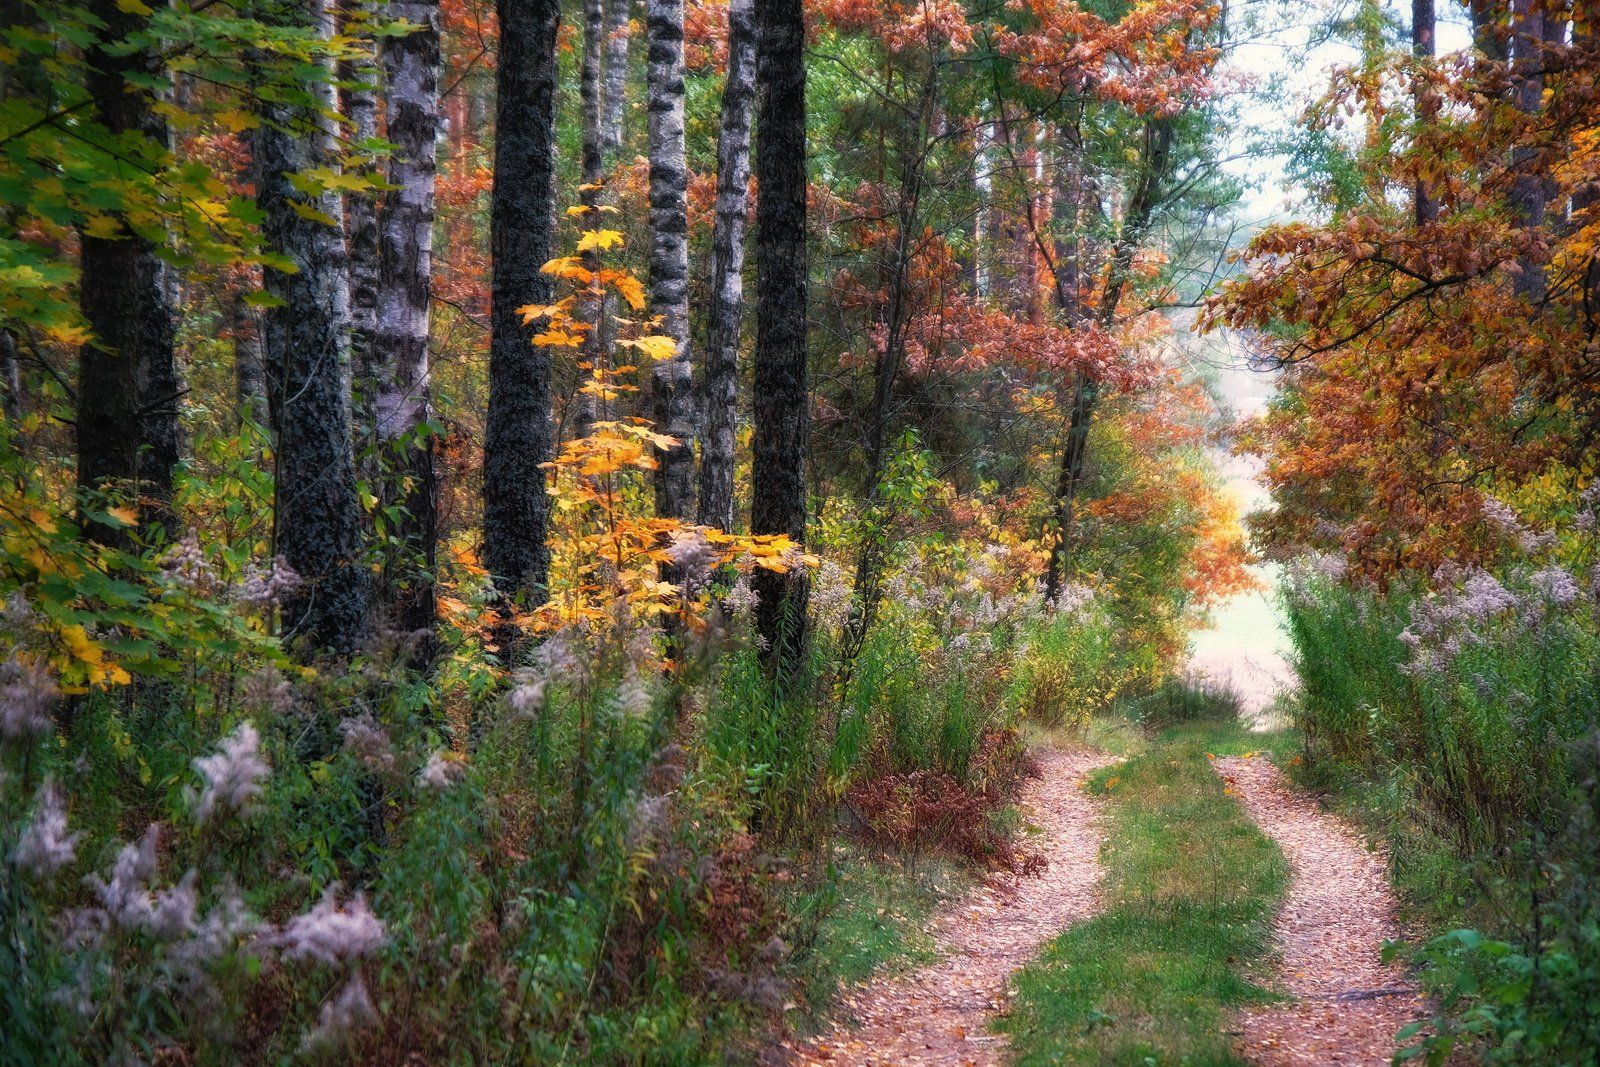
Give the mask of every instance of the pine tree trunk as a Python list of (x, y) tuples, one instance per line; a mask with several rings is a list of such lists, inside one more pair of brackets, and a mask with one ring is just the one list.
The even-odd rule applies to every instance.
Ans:
[(631, 39), (631, 11), (635, 0), (606, 0), (607, 7), (603, 107), (601, 118), (601, 145), (604, 158), (607, 163), (613, 162), (622, 145), (623, 135), (622, 119), (626, 96), (628, 61)]
[[(604, 177), (603, 146), (603, 115), (606, 102), (603, 98), (602, 76), (605, 45), (604, 31), (605, 9), (604, 0), (583, 0), (584, 40), (580, 74), (580, 107), (582, 124), (580, 205), (587, 209), (583, 226), (592, 229), (599, 228), (601, 220), (597, 209), (601, 203), (601, 187)], [(603, 290), (586, 292), (580, 303), (579, 319), (591, 327), (584, 337), (580, 359), (592, 366), (600, 365), (605, 352), (606, 297)], [(570, 412), (573, 438), (588, 437), (598, 416), (597, 397), (581, 390), (587, 378), (580, 373)], [(584, 267), (592, 272), (602, 269), (601, 255), (592, 249), (581, 253)]]
[[(754, 360), (754, 425), (751, 532), (757, 534), (783, 534), (804, 542), (807, 502), (805, 475), (808, 447), (806, 125), (803, 7), (801, 0), (761, 0), (758, 6), (758, 109), (755, 170), (759, 190), (755, 244), (757, 267), (757, 336)], [(781, 678), (794, 677), (805, 656), (809, 576), (797, 566), (784, 575), (759, 570), (751, 583), (758, 596), (757, 625), (768, 666)]]
[(531, 344), (534, 331), (524, 325), (516, 309), (531, 303), (549, 303), (552, 293), (551, 279), (539, 270), (552, 253), (554, 98), (557, 80), (556, 39), (560, 16), (560, 0), (497, 0), (500, 34), (494, 176), (491, 204), (491, 240), (493, 264), (489, 403), (484, 450), (484, 559), (501, 593), (533, 606), (546, 598), (550, 556), (547, 540), (550, 507), (543, 464), (552, 457), (550, 362), (548, 350)]
[[(1411, 39), (1413, 55), (1420, 60), (1431, 60), (1435, 55), (1435, 41), (1436, 21), (1434, 0), (1412, 0), (1412, 16)], [(1437, 221), (1439, 204), (1432, 196), (1425, 181), (1418, 178), (1414, 190), (1414, 220), (1417, 226), (1424, 226)], [(1415, 100), (1418, 124), (1424, 121), (1429, 107), (1429, 95), (1423, 91), (1418, 91)]]
[(698, 522), (725, 530), (734, 529), (735, 430), (743, 284), (744, 246), (750, 171), (750, 134), (755, 94), (756, 40), (753, 0), (731, 0), (729, 7), (729, 61), (723, 95), (718, 152), (718, 180), (712, 254), (712, 282), (703, 379), (704, 424), (699, 486)]
[(657, 430), (674, 438), (676, 443), (660, 453), (655, 478), (656, 512), (661, 517), (693, 519), (695, 487), (694, 452), (695, 427), (692, 365), (690, 359), (688, 305), (687, 177), (684, 127), (683, 0), (647, 0), (647, 93), (651, 242), (649, 266), (649, 311), (660, 320), (659, 332), (674, 339), (674, 356), (657, 362), (652, 369), (653, 415)]
[(390, 472), (384, 479), (383, 503), (400, 505), (401, 517), (394, 532), (397, 558), (389, 559), (386, 576), (396, 622), (407, 631), (431, 630), (435, 620), (434, 581), (437, 535), (437, 488), (433, 443), (426, 427), (430, 418), (429, 343), (432, 253), (439, 125), (440, 13), (438, 0), (391, 0), (386, 13), (418, 27), (406, 36), (385, 38), (381, 56), (386, 82), (387, 139), (395, 146), (379, 217), (379, 267), (375, 349), (381, 363), (375, 403), (377, 435)]
[[(351, 448), (351, 416), (348, 380), (349, 295), (342, 197), (335, 191), (308, 198), (292, 187), (289, 177), (310, 168), (334, 166), (337, 153), (331, 123), (333, 89), (314, 85), (317, 106), (263, 101), (263, 122), (253, 133), (257, 196), (267, 247), (296, 264), (296, 272), (264, 271), (265, 289), (282, 302), (264, 314), (264, 349), (277, 438), (276, 547), (306, 584), (283, 610), (286, 638), (307, 653), (325, 649), (346, 655), (361, 645), (367, 625), (368, 587), (362, 553), (362, 523)], [(304, 26), (304, 16), (279, 7), (273, 11), (284, 26)], [(323, 33), (331, 27), (327, 11), (313, 7), (310, 17)], [(331, 217), (333, 226), (301, 213), (305, 209)]]
[[(183, 388), (175, 360), (175, 319), (167, 268), (150, 239), (126, 229), (114, 238), (81, 235), (80, 308), (95, 337), (80, 350), (77, 425), (78, 453), (77, 482), (81, 490), (111, 488), (136, 495), (144, 534), (157, 522), (172, 534), (172, 477), (182, 449), (179, 409)], [(113, 46), (145, 28), (145, 17), (129, 12), (112, 0), (95, 0), (90, 9), (104, 24), (98, 42), (87, 51), (86, 87), (95, 101), (95, 117), (112, 136), (132, 135), (143, 138), (153, 154), (167, 150), (170, 140), (166, 123), (154, 109), (155, 95), (134, 80), (159, 74), (160, 61), (145, 49), (123, 54)], [(86, 523), (85, 535), (97, 540), (119, 543), (127, 539), (124, 530)]]
[[(1116, 325), (1118, 307), (1131, 276), (1134, 256), (1147, 235), (1169, 176), (1176, 127), (1172, 118), (1156, 118), (1146, 124), (1141, 170), (1124, 213), (1094, 319), (1100, 328), (1109, 331)], [(1075, 375), (1068, 418), (1067, 437), (1060, 464), (1052, 518), (1058, 537), (1046, 566), (1045, 595), (1051, 601), (1059, 595), (1067, 576), (1075, 533), (1076, 505), (1086, 470), (1089, 436), (1100, 397), (1101, 383), (1085, 373)]]
[[(1535, 115), (1542, 107), (1545, 24), (1541, 0), (1514, 0), (1512, 7), (1512, 75), (1514, 104), (1525, 116)], [(1548, 196), (1548, 185), (1538, 163), (1539, 151), (1530, 145), (1519, 145), (1512, 152), (1512, 167), (1515, 172), (1510, 197), (1512, 214), (1520, 227), (1527, 231), (1537, 231), (1544, 227)], [(1514, 285), (1516, 293), (1531, 304), (1542, 303), (1546, 290), (1542, 257), (1525, 255), (1520, 258)]]
[(242, 426), (247, 422), (268, 422), (267, 377), (261, 349), (261, 338), (256, 319), (245, 302), (243, 290), (235, 287), (228, 297), (228, 320), (233, 349), (236, 411), (237, 423)]
[(13, 429), (18, 428), (22, 417), (22, 392), (15, 333), (9, 329), (0, 329), (0, 409)]

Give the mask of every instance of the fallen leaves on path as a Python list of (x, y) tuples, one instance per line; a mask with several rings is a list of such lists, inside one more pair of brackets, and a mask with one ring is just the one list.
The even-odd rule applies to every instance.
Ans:
[(1031, 842), (1046, 865), (1040, 873), (993, 882), (957, 903), (936, 920), (934, 932), (942, 958), (902, 977), (871, 981), (842, 998), (838, 1014), (857, 1023), (853, 1029), (843, 1026), (795, 1051), (793, 1062), (802, 1064), (899, 1065), (938, 1065), (944, 1067), (998, 1064), (1004, 1039), (987, 1031), (988, 1022), (1005, 1008), (1008, 976), (1030, 960), (1045, 941), (1098, 910), (1099, 851), (1103, 833), (1095, 803), (1082, 791), (1084, 776), (1111, 760), (1102, 753), (1049, 751), (1040, 754), (1041, 777), (1026, 786), (1019, 804), (1040, 832)]
[(1269, 1065), (1352, 1064), (1388, 1065), (1395, 1051), (1394, 1034), (1405, 1025), (1429, 1014), (1426, 1002), (1401, 967), (1381, 962), (1382, 943), (1400, 936), (1394, 897), (1387, 880), (1385, 855), (1370, 849), (1356, 832), (1304, 794), (1289, 787), (1277, 767), (1264, 758), (1217, 758), (1213, 764), (1254, 821), (1281, 847), (1292, 868), (1291, 884), (1275, 925), (1281, 964), (1279, 986), (1294, 1002), (1246, 1011), (1240, 1018), (1239, 1051), (1253, 1063)]

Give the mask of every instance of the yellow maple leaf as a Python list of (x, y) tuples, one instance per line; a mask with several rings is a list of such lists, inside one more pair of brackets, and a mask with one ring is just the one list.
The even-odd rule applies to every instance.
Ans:
[(107, 514), (123, 526), (131, 527), (139, 525), (139, 518), (137, 509), (129, 505), (121, 505), (107, 509)]
[(639, 352), (647, 359), (658, 360), (670, 359), (676, 355), (678, 350), (677, 342), (673, 338), (663, 335), (649, 335), (634, 339), (623, 339), (616, 342), (619, 346), (633, 349)]
[(605, 250), (623, 245), (623, 234), (619, 231), (607, 229), (585, 231), (580, 238), (577, 247), (580, 252), (594, 250)]
[(550, 260), (541, 267), (541, 272), (555, 276), (569, 278), (587, 284), (593, 280), (594, 276), (593, 272), (584, 267), (578, 257), (568, 256)]
[(636, 311), (643, 310), (646, 303), (645, 291), (642, 284), (638, 279), (627, 273), (620, 272), (603, 272), (610, 276), (605, 279), (627, 302)]

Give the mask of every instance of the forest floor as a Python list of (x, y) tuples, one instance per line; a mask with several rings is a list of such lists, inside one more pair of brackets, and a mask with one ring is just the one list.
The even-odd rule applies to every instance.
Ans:
[(1097, 910), (1102, 828), (1094, 800), (1083, 791), (1086, 775), (1112, 761), (1110, 756), (1094, 751), (1050, 749), (1039, 753), (1041, 776), (1029, 782), (1019, 804), (1033, 832), (1029, 847), (1046, 865), (1038, 874), (993, 879), (945, 909), (932, 923), (939, 958), (909, 973), (873, 979), (843, 996), (834, 1013), (840, 1025), (798, 1049), (793, 1062), (804, 1064), (905, 1065), (983, 1065), (1001, 1063), (1004, 1038), (989, 1030), (989, 1022), (1005, 1009), (1008, 979), (1051, 937)]

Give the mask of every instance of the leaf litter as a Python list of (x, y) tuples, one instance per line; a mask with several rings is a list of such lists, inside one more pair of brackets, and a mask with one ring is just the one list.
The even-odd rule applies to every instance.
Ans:
[(1244, 1011), (1237, 1019), (1239, 1053), (1251, 1063), (1267, 1065), (1355, 1064), (1388, 1065), (1396, 1050), (1395, 1033), (1406, 1025), (1430, 1015), (1428, 1002), (1401, 965), (1382, 962), (1382, 946), (1401, 936), (1395, 897), (1388, 883), (1386, 854), (1368, 847), (1359, 834), (1308, 795), (1288, 786), (1276, 765), (1261, 757), (1215, 758), (1213, 765), (1259, 827), (1279, 845), (1291, 867), (1291, 882), (1274, 927), (1280, 962), (1277, 987), (1293, 1001)]
[(872, 979), (842, 997), (835, 1014), (842, 1021), (830, 1032), (790, 1051), (795, 1064), (906, 1065), (910, 1067), (982, 1067), (1003, 1061), (1004, 1036), (988, 1032), (988, 1023), (1007, 1008), (1009, 976), (1032, 959), (1040, 947), (1067, 927), (1095, 914), (1100, 908), (1102, 821), (1096, 802), (1082, 789), (1087, 774), (1115, 760), (1101, 752), (1050, 750), (1039, 753), (1040, 777), (1028, 783), (1018, 803), (1039, 831), (1034, 842), (1043, 865), (1031, 864), (1036, 873), (994, 878), (935, 919), (933, 933), (941, 958), (908, 974)]

